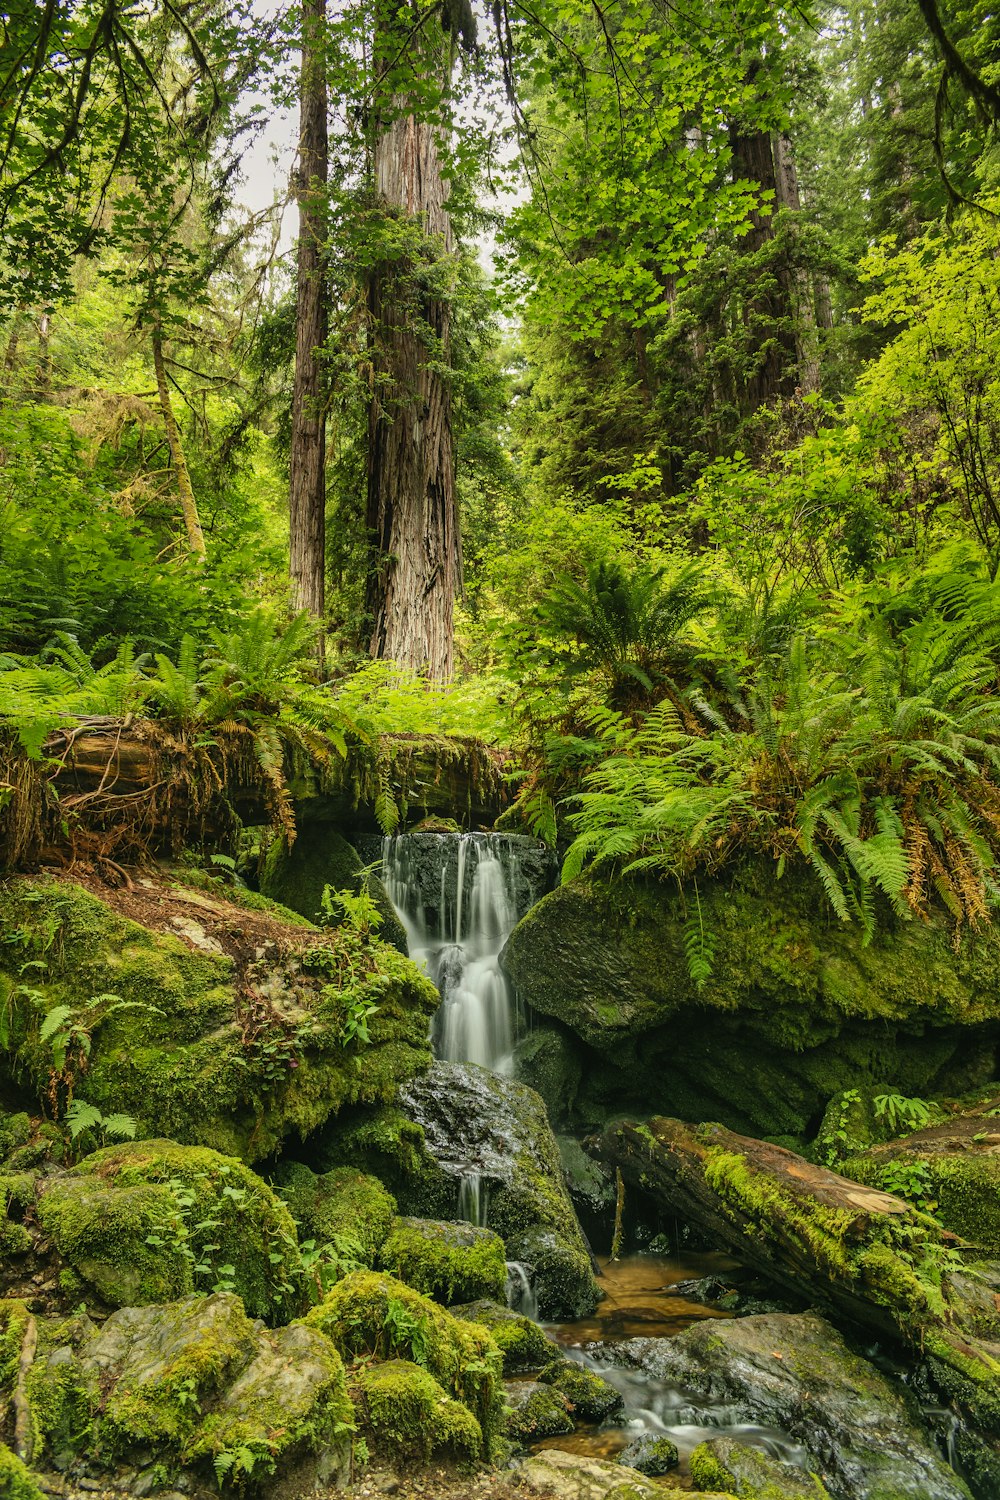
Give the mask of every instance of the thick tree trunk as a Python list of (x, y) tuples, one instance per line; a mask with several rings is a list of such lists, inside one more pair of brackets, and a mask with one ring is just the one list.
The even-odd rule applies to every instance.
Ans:
[(159, 400), (181, 505), (190, 553), (198, 557), (206, 557), (206, 546), (178, 425), (171, 400), (165, 367), (161, 326), (157, 318), (152, 327), (152, 348)]
[(995, 1391), (1000, 1371), (1000, 1316), (993, 1288), (952, 1262), (957, 1238), (898, 1198), (851, 1181), (770, 1143), (737, 1135), (714, 1123), (693, 1127), (673, 1119), (655, 1118), (644, 1125), (626, 1123), (609, 1127), (595, 1147), (600, 1158), (621, 1171), (626, 1181), (678, 1217), (703, 1229), (711, 1242), (797, 1294), (880, 1333), (892, 1335), (931, 1358), (941, 1384), (984, 1429), (996, 1430)]
[[(758, 344), (761, 354), (755, 368), (744, 383), (746, 407), (750, 412), (780, 396), (793, 395), (797, 382), (797, 345), (794, 327), (795, 311), (791, 280), (787, 266), (774, 263), (762, 267), (756, 278), (758, 285), (751, 288), (742, 315), (752, 343)], [(746, 256), (757, 256), (773, 239), (773, 216), (781, 201), (774, 139), (769, 131), (744, 133), (734, 126), (730, 132), (735, 178), (750, 183), (771, 196), (752, 212), (739, 246)]]
[[(793, 293), (798, 379), (799, 388), (806, 394), (820, 389), (819, 343), (812, 282), (809, 272), (799, 264), (789, 274)], [(774, 147), (778, 207), (798, 214), (802, 207), (793, 143), (786, 133), (775, 136)]]
[(328, 123), (325, 43), (325, 0), (304, 0), (301, 45), (299, 166), (296, 185), (299, 219), (297, 259), (296, 346), (290, 464), (290, 570), (294, 606), (322, 620), (325, 604), (325, 408), (322, 371), (322, 353), (328, 333), (324, 281), (324, 248), (327, 236)]
[[(375, 550), (369, 580), (368, 602), (373, 621), (371, 653), (438, 680), (450, 678), (453, 666), (453, 607), (460, 583), (460, 538), (454, 480), (451, 392), (444, 370), (450, 356), (450, 311), (448, 302), (425, 291), (413, 262), (403, 258), (377, 266), (369, 281), (369, 305), (372, 349), (372, 388), (369, 416), (368, 490), (367, 519)], [(407, 111), (406, 100), (395, 99), (391, 107), (392, 119), (378, 132), (375, 151), (375, 184), (379, 199), (388, 211), (414, 220), (433, 243), (429, 251), (436, 256), (451, 252), (451, 234), (435, 128)]]

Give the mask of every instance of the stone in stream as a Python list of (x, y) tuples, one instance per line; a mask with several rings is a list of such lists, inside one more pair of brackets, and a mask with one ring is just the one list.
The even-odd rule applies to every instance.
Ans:
[(667, 1474), (679, 1464), (679, 1453), (677, 1447), (669, 1437), (648, 1431), (632, 1441), (618, 1456), (617, 1462), (627, 1467), (633, 1468), (650, 1477), (659, 1477)]
[[(539, 1494), (547, 1500), (664, 1500), (664, 1496), (681, 1496), (684, 1492), (659, 1480), (650, 1478), (637, 1471), (616, 1463), (553, 1449), (545, 1449), (533, 1455), (522, 1464), (520, 1474), (528, 1490)], [(702, 1500), (733, 1500), (729, 1495), (718, 1493), (702, 1495)]]
[(905, 1094), (924, 1096), (976, 1087), (994, 1076), (994, 1054), (1000, 1035), (1000, 933), (986, 926), (955, 950), (946, 918), (884, 925), (867, 944), (861, 927), (828, 916), (820, 886), (813, 876), (789, 871), (776, 882), (772, 863), (740, 865), (724, 878), (706, 880), (698, 887), (705, 925), (715, 938), (714, 973), (697, 989), (688, 970), (683, 937), (688, 910), (675, 885), (650, 881), (579, 878), (544, 896), (515, 927), (501, 954), (501, 966), (532, 1013), (571, 1037), (583, 1071), (548, 1070), (546, 1090), (562, 1089), (562, 1097), (547, 1099), (554, 1118), (594, 1126), (621, 1112), (663, 1113), (693, 1120), (719, 1120), (731, 1128), (767, 1135), (811, 1136), (831, 1095), (891, 1077)]
[(388, 1185), (405, 1213), (439, 1219), (457, 1219), (461, 1183), (476, 1173), (488, 1192), (487, 1225), (504, 1239), (508, 1259), (529, 1266), (541, 1318), (577, 1317), (595, 1309), (599, 1295), (589, 1252), (564, 1184), (558, 1150), (541, 1098), (527, 1087), (475, 1065), (438, 1062), (400, 1091), (398, 1108), (357, 1114), (327, 1132), (318, 1153), (330, 1165), (349, 1164), (375, 1175)]
[(542, 1381), (552, 1386), (569, 1400), (574, 1414), (578, 1419), (593, 1423), (607, 1421), (621, 1414), (624, 1404), (622, 1394), (604, 1377), (573, 1360), (565, 1359), (550, 1363), (539, 1376)]
[(683, 1388), (695, 1409), (699, 1400), (728, 1407), (733, 1419), (781, 1429), (806, 1449), (813, 1467), (835, 1500), (969, 1500), (969, 1489), (929, 1444), (916, 1403), (906, 1387), (854, 1353), (834, 1327), (816, 1313), (764, 1315), (697, 1325), (670, 1339), (634, 1339), (603, 1349), (616, 1363), (644, 1370), (657, 1379)]
[(743, 1500), (830, 1500), (829, 1493), (815, 1474), (806, 1472), (795, 1465), (772, 1458), (757, 1448), (724, 1436), (700, 1444), (691, 1455), (690, 1467), (693, 1480), (700, 1491), (725, 1489)]
[(536, 1381), (518, 1380), (505, 1382), (504, 1386), (508, 1407), (505, 1423), (505, 1432), (512, 1441), (525, 1447), (537, 1441), (572, 1433), (574, 1426), (567, 1398), (551, 1387)]

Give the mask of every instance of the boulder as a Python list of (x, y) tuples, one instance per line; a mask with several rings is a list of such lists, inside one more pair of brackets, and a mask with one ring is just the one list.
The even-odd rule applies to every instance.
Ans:
[(617, 1458), (618, 1463), (651, 1477), (660, 1477), (668, 1473), (679, 1464), (679, 1450), (669, 1437), (652, 1432), (647, 1432), (630, 1442)]
[(558, 1149), (539, 1096), (525, 1086), (473, 1065), (436, 1062), (425, 1075), (402, 1088), (397, 1109), (357, 1117), (327, 1133), (323, 1149), (329, 1162), (348, 1163), (373, 1173), (388, 1184), (405, 1212), (444, 1220), (457, 1218), (460, 1185), (474, 1173), (488, 1192), (488, 1226), (504, 1239), (508, 1259), (528, 1265), (542, 1318), (573, 1317), (593, 1310), (599, 1297), (590, 1255), (563, 1181)]
[(406, 933), (393, 906), (381, 877), (365, 867), (355, 848), (332, 825), (306, 822), (301, 824), (291, 845), (283, 838), (276, 838), (268, 852), (261, 875), (260, 887), (263, 894), (314, 922), (321, 921), (323, 891), (328, 885), (333, 892), (346, 891), (356, 894), (363, 890), (372, 898), (380, 920), (378, 930), (380, 938), (404, 954), (408, 952)]
[(743, 1500), (830, 1500), (829, 1494), (816, 1475), (765, 1454), (760, 1449), (724, 1436), (700, 1444), (690, 1456), (690, 1469), (696, 1488), (701, 1491), (725, 1489)]
[(116, 1312), (101, 1326), (55, 1324), (43, 1332), (24, 1384), (38, 1461), (42, 1456), (64, 1468), (82, 1454), (90, 1467), (122, 1477), (139, 1493), (147, 1493), (165, 1471), (186, 1470), (188, 1490), (207, 1495), (217, 1480), (237, 1485), (267, 1483), (267, 1494), (285, 1500), (313, 1493), (317, 1485), (334, 1482), (348, 1470), (353, 1419), (342, 1362), (333, 1345), (321, 1333), (297, 1323), (271, 1332), (247, 1318), (240, 1300), (229, 1293)]
[(544, 1101), (550, 1122), (557, 1131), (564, 1128), (572, 1121), (583, 1075), (582, 1048), (567, 1032), (551, 1025), (535, 1024), (517, 1043), (514, 1050), (514, 1076), (540, 1094)]
[(359, 1370), (353, 1380), (359, 1419), (373, 1452), (408, 1463), (442, 1456), (474, 1462), (482, 1456), (483, 1438), (479, 1423), (467, 1407), (449, 1395), (428, 1371), (409, 1361), (396, 1359)]
[(345, 1276), (303, 1320), (306, 1327), (317, 1329), (327, 1336), (347, 1361), (362, 1357), (386, 1360), (398, 1359), (421, 1365), (439, 1384), (448, 1396), (467, 1406), (479, 1425), (485, 1456), (495, 1456), (501, 1436), (503, 1407), (500, 1352), (485, 1328), (455, 1317), (439, 1305), (385, 1273), (357, 1272)]
[(350, 1168), (340, 1168), (318, 1175), (302, 1162), (286, 1161), (277, 1166), (272, 1176), (274, 1186), (299, 1224), (301, 1240), (312, 1239), (318, 1247), (327, 1244), (368, 1266), (372, 1266), (396, 1219), (397, 1207), (395, 1200), (377, 1179)]
[(498, 1235), (466, 1223), (448, 1223), (416, 1218), (399, 1218), (378, 1254), (379, 1266), (415, 1289), (446, 1305), (505, 1296), (507, 1273), (504, 1244)]
[(549, 1363), (539, 1377), (541, 1381), (550, 1385), (569, 1401), (574, 1416), (582, 1421), (596, 1423), (606, 1421), (621, 1414), (624, 1404), (622, 1394), (604, 1377), (573, 1360), (565, 1359)]
[[(546, 1449), (533, 1455), (523, 1463), (520, 1472), (524, 1483), (529, 1491), (540, 1494), (547, 1500), (663, 1500), (666, 1495), (681, 1495), (682, 1491), (616, 1463), (553, 1449)], [(733, 1500), (729, 1496), (718, 1494), (702, 1500)]]
[[(439, 997), (427, 979), (393, 947), (337, 929), (323, 934), (265, 902), (264, 912), (151, 877), (145, 885), (96, 894), (66, 879), (14, 879), (0, 887), (0, 925), (18, 940), (0, 946), (0, 1004), (9, 1014), (7, 1047), (0, 1053), (0, 1086), (17, 1084), (62, 1107), (71, 1089), (106, 1116), (132, 1116), (139, 1134), (205, 1145), (252, 1162), (272, 1156), (290, 1135), (305, 1137), (348, 1104), (392, 1100), (399, 1085), (430, 1061), (427, 1030)], [(367, 1042), (352, 1036), (348, 1022), (370, 1006)], [(69, 1037), (63, 1065), (55, 1069), (53, 1043), (41, 1034)], [(212, 944), (192, 940), (190, 925), (178, 929), (176, 918), (194, 921)], [(25, 965), (31, 965), (31, 992), (24, 990)]]
[(604, 1350), (620, 1364), (645, 1370), (658, 1380), (682, 1387), (695, 1410), (699, 1400), (726, 1407), (732, 1420), (757, 1423), (782, 1430), (807, 1450), (813, 1471), (839, 1500), (969, 1500), (969, 1489), (933, 1448), (924, 1431), (916, 1401), (905, 1386), (854, 1353), (835, 1329), (816, 1313), (764, 1315), (697, 1325), (670, 1339), (633, 1339)]
[(539, 1370), (560, 1359), (559, 1348), (538, 1323), (511, 1309), (488, 1300), (480, 1300), (467, 1304), (454, 1306), (450, 1309), (456, 1316), (479, 1324), (489, 1331), (501, 1352), (504, 1376)]
[(506, 1435), (519, 1446), (526, 1447), (540, 1440), (568, 1434), (573, 1431), (574, 1425), (570, 1412), (570, 1403), (561, 1393), (539, 1382), (519, 1380), (505, 1382), (505, 1389), (508, 1407), (505, 1425)]
[(620, 1111), (666, 1112), (694, 1120), (717, 1119), (735, 1129), (803, 1138), (814, 1133), (827, 1102), (838, 1091), (892, 1076), (908, 1096), (974, 1087), (991, 1077), (1000, 1028), (1000, 934), (993, 927), (965, 937), (957, 953), (946, 921), (902, 922), (887, 917), (866, 947), (861, 925), (838, 922), (811, 876), (788, 873), (778, 882), (772, 867), (748, 866), (699, 886), (703, 921), (715, 939), (714, 973), (697, 989), (689, 974), (683, 937), (687, 911), (675, 884), (580, 878), (544, 896), (514, 929), (501, 955), (501, 963), (529, 1010), (584, 1042), (589, 1052), (573, 1107), (578, 1122), (595, 1124)]

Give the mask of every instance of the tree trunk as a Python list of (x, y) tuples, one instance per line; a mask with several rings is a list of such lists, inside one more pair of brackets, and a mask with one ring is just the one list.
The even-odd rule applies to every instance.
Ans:
[[(796, 386), (798, 351), (794, 328), (794, 307), (791, 280), (787, 266), (773, 262), (757, 275), (757, 282), (773, 281), (776, 285), (751, 288), (742, 314), (752, 345), (759, 345), (760, 355), (757, 366), (744, 382), (745, 401), (749, 412), (778, 397), (792, 395)], [(758, 255), (773, 239), (773, 216), (781, 201), (774, 141), (769, 131), (742, 132), (736, 127), (731, 127), (730, 138), (736, 180), (744, 180), (772, 196), (751, 212), (748, 225), (740, 241), (741, 251), (749, 257)]]
[[(809, 272), (800, 263), (790, 270), (789, 277), (793, 295), (798, 382), (799, 388), (805, 393), (817, 392), (820, 387), (819, 345), (812, 282)], [(777, 206), (797, 214), (802, 208), (793, 144), (789, 136), (782, 131), (774, 139), (774, 156), (776, 172)]]
[(958, 1239), (899, 1198), (852, 1181), (767, 1142), (734, 1134), (718, 1124), (690, 1126), (674, 1119), (654, 1118), (644, 1125), (625, 1123), (609, 1127), (595, 1147), (600, 1159), (621, 1170), (625, 1180), (682, 1220), (698, 1225), (716, 1247), (723, 1248), (776, 1283), (881, 1334), (891, 1334), (930, 1358), (941, 1384), (973, 1420), (989, 1431), (999, 1426), (993, 1393), (1000, 1352), (1000, 1318), (992, 1284), (979, 1282), (953, 1256)]
[[(373, 367), (369, 425), (367, 521), (374, 548), (367, 598), (373, 621), (371, 653), (438, 680), (449, 679), (453, 666), (453, 608), (460, 582), (460, 539), (454, 479), (451, 390), (443, 369), (450, 357), (450, 309), (448, 301), (427, 291), (412, 255), (376, 266), (368, 284)], [(438, 258), (451, 252), (451, 232), (435, 130), (398, 97), (389, 102), (390, 120), (378, 129), (375, 148), (375, 185), (379, 199), (389, 212), (415, 221), (431, 242), (425, 253)], [(383, 27), (383, 39), (393, 31), (391, 19)]]
[(294, 608), (305, 609), (321, 621), (325, 605), (325, 508), (326, 504), (325, 411), (321, 357), (328, 334), (323, 261), (327, 230), (328, 131), (325, 40), (326, 0), (304, 0), (301, 47), (299, 163), (296, 184), (299, 219), (296, 301), (296, 344), (290, 464), (290, 570)]
[(190, 552), (201, 559), (206, 556), (206, 546), (177, 422), (170, 397), (165, 368), (161, 326), (157, 318), (152, 327), (152, 346), (159, 401), (166, 431), (166, 435), (177, 484)]

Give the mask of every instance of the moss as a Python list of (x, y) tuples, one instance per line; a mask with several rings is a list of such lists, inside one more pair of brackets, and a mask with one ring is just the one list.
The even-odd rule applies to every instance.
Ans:
[[(85, 1012), (91, 996), (116, 996), (126, 1003), (97, 1006), (92, 1024), (85, 1098), (107, 1115), (124, 1112), (137, 1119), (139, 1133), (207, 1145), (254, 1162), (272, 1155), (293, 1132), (305, 1137), (347, 1104), (390, 1101), (400, 1083), (429, 1063), (428, 1024), (439, 998), (427, 979), (396, 950), (374, 939), (348, 947), (335, 934), (324, 947), (302, 926), (288, 926), (263, 972), (257, 972), (251, 945), (238, 965), (228, 957), (189, 948), (179, 937), (146, 929), (85, 890), (66, 881), (14, 879), (0, 888), (0, 924), (17, 939), (0, 950), (0, 994), (13, 985), (25, 960), (37, 965), (32, 979), (47, 1008), (63, 1004)], [(0, 1056), (0, 1083), (22, 1077), (45, 1095), (52, 1056), (31, 1023), (31, 1007), (17, 1010), (11, 1052)], [(344, 1020), (351, 1004), (378, 1006), (369, 1023), (370, 1045), (343, 1045)]]
[(371, 895), (382, 919), (380, 934), (383, 940), (405, 953), (407, 949), (406, 934), (381, 879), (367, 870), (353, 846), (329, 824), (304, 822), (300, 825), (294, 843), (289, 847), (282, 838), (274, 840), (268, 852), (261, 878), (261, 890), (264, 895), (315, 922), (320, 919), (324, 887), (330, 886), (333, 891), (348, 890), (356, 893), (364, 888)]
[(931, 1202), (936, 1217), (948, 1228), (990, 1257), (1000, 1256), (1000, 1160), (990, 1148), (979, 1152), (972, 1143), (953, 1153), (904, 1145), (887, 1152), (849, 1157), (838, 1169), (854, 1180), (912, 1198), (915, 1192), (921, 1202)]
[(9, 1390), (16, 1377), (24, 1336), (31, 1315), (26, 1304), (17, 1298), (0, 1298), (0, 1391)]
[(371, 1267), (391, 1229), (398, 1209), (395, 1200), (376, 1178), (350, 1168), (338, 1168), (318, 1176), (301, 1162), (282, 1163), (274, 1175), (275, 1185), (304, 1232), (300, 1238), (310, 1237), (319, 1244), (338, 1243), (356, 1247), (359, 1259)]
[(545, 1369), (539, 1378), (558, 1391), (568, 1400), (575, 1415), (586, 1422), (602, 1422), (621, 1412), (624, 1404), (622, 1395), (607, 1380), (573, 1361), (562, 1361)]
[(0, 1111), (0, 1163), (4, 1162), (14, 1150), (25, 1145), (30, 1141), (32, 1134), (31, 1122), (27, 1113), (22, 1112), (11, 1114)]
[(43, 1492), (24, 1463), (4, 1444), (0, 1442), (0, 1494), (7, 1500), (45, 1500)]
[(39, 1202), (39, 1219), (61, 1254), (113, 1307), (170, 1301), (200, 1285), (227, 1282), (240, 1295), (250, 1315), (278, 1322), (299, 1306), (302, 1273), (294, 1222), (285, 1205), (260, 1178), (238, 1161), (208, 1149), (155, 1140), (110, 1148), (91, 1155), (71, 1172), (49, 1183)]
[[(828, 1492), (817, 1477), (783, 1462), (775, 1461), (755, 1447), (724, 1438), (700, 1444), (690, 1455), (690, 1470), (693, 1482), (699, 1491), (728, 1491), (743, 1500), (829, 1500)], [(891, 1500), (886, 1494), (879, 1500)]]
[(384, 1453), (396, 1461), (428, 1460), (437, 1454), (475, 1462), (483, 1452), (483, 1437), (479, 1424), (469, 1409), (446, 1393), (432, 1375), (412, 1362), (396, 1359), (360, 1371), (357, 1376), (358, 1408), (373, 1451)]
[(379, 1254), (379, 1266), (415, 1289), (445, 1304), (505, 1296), (507, 1272), (504, 1242), (491, 1231), (463, 1224), (443, 1223), (423, 1219), (403, 1218), (397, 1220)]
[(358, 1272), (348, 1275), (332, 1289), (322, 1303), (307, 1314), (304, 1323), (328, 1336), (346, 1360), (365, 1354), (383, 1359), (397, 1357), (420, 1363), (443, 1386), (447, 1393), (467, 1406), (479, 1422), (487, 1452), (493, 1453), (499, 1434), (503, 1407), (500, 1352), (486, 1329), (456, 1318), (427, 1298), (385, 1273)]
[(547, 1336), (541, 1326), (530, 1319), (508, 1308), (486, 1300), (481, 1300), (465, 1305), (450, 1308), (456, 1316), (479, 1324), (489, 1331), (501, 1352), (505, 1376), (541, 1369), (560, 1358), (558, 1348)]
[(667, 1437), (650, 1432), (645, 1433), (626, 1447), (619, 1456), (618, 1461), (650, 1477), (661, 1477), (679, 1465), (679, 1452), (677, 1446)]
[(532, 1382), (519, 1388), (516, 1384), (508, 1388), (512, 1403), (506, 1418), (506, 1434), (512, 1441), (522, 1446), (541, 1440), (571, 1433), (574, 1426), (567, 1399), (557, 1390)]

